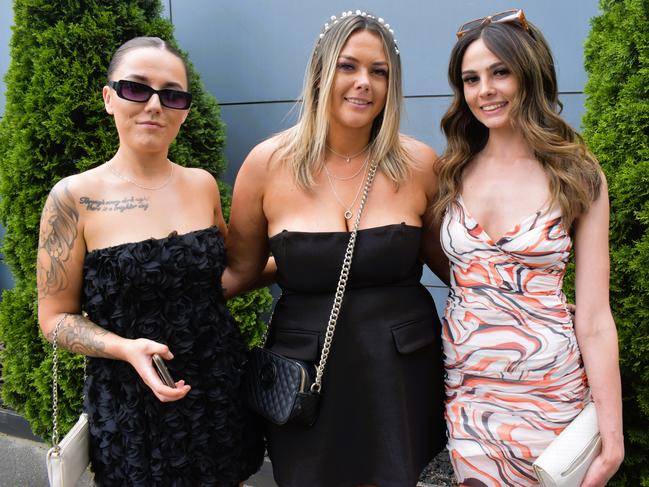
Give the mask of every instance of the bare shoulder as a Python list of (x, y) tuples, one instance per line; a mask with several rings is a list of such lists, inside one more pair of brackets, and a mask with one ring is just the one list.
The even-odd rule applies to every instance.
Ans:
[(250, 151), (239, 170), (236, 179), (235, 186), (242, 184), (258, 186), (264, 186), (269, 180), (272, 175), (276, 174), (276, 170), (279, 163), (279, 151), (282, 146), (282, 134), (278, 134), (267, 139), (258, 144)]
[(220, 207), (220, 193), (216, 178), (208, 171), (202, 168), (190, 167), (185, 167), (176, 165), (176, 170), (180, 180), (179, 188), (183, 195), (189, 196), (193, 199), (203, 201), (206, 205), (208, 202), (215, 207)]
[(48, 202), (55, 202), (58, 204), (63, 204), (74, 208), (87, 187), (91, 187), (99, 181), (98, 178), (87, 175), (88, 171), (83, 173), (72, 175), (59, 180), (52, 188), (48, 197)]
[(437, 159), (437, 154), (434, 149), (425, 143), (405, 134), (400, 134), (400, 141), (405, 150), (407, 151), (414, 160), (417, 165), (422, 166), (421, 169), (425, 170), (432, 169), (434, 163)]
[(282, 134), (277, 134), (263, 141), (255, 146), (250, 152), (244, 161), (242, 168), (246, 167), (246, 170), (261, 171), (268, 171), (273, 164), (278, 161), (278, 153), (282, 146)]
[(438, 156), (434, 149), (425, 143), (404, 134), (400, 134), (400, 140), (404, 148), (412, 158), (414, 163), (413, 168), (413, 175), (415, 179), (422, 182), (423, 184), (428, 185), (435, 179), (435, 174), (434, 167), (437, 160)]
[(208, 171), (202, 168), (190, 167), (185, 167), (176, 165), (177, 170), (184, 180), (189, 184), (199, 189), (208, 189), (218, 191), (218, 186), (216, 178)]
[(112, 176), (107, 162), (93, 168), (77, 174), (69, 176), (59, 181), (52, 189), (52, 193), (57, 193), (60, 191), (66, 191), (78, 200), (78, 198), (92, 194), (97, 190), (102, 191), (105, 189), (107, 180)]
[(95, 196), (97, 192), (101, 192), (105, 186), (107, 166), (103, 164), (87, 171), (66, 177), (57, 182), (51, 190), (44, 205), (41, 217), (41, 229), (45, 229), (54, 222), (58, 222), (59, 226), (64, 220), (69, 228), (73, 224), (81, 229), (84, 225), (84, 219), (87, 212), (83, 211)]

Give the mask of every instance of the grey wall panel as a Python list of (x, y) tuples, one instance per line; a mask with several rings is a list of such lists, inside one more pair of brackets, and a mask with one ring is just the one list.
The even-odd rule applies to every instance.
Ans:
[(428, 267), (424, 266), (424, 269), (421, 281), (424, 285), (432, 287), (446, 287)]
[(427, 289), (433, 297), (438, 314), (441, 317), (443, 314), (445, 307), (446, 300), (448, 295), (448, 288), (442, 287), (432, 287), (426, 286)]
[(393, 22), (401, 49), (404, 67), (405, 95), (450, 94), (446, 78), (446, 72), (450, 53), (456, 39), (455, 31), (464, 22), (515, 7), (524, 9), (526, 16), (542, 30), (552, 49), (556, 59), (560, 90), (565, 91), (581, 91), (586, 79), (583, 67), (583, 43), (590, 29), (590, 18), (598, 14), (597, 0), (547, 0), (543, 2), (536, 0), (524, 0), (513, 3), (508, 0), (456, 0), (452, 2), (429, 2), (412, 0), (398, 3)]
[[(223, 103), (277, 100), (294, 100), (299, 96), (305, 66), (313, 44), (325, 21), (332, 15), (350, 7), (348, 1), (304, 2), (292, 0), (265, 2), (242, 0), (235, 2), (204, 0), (170, 0), (177, 39), (182, 47), (190, 52), (192, 60), (203, 76), (206, 86)], [(364, 8), (383, 16), (394, 28), (402, 54), (405, 94), (411, 96), (449, 94), (446, 72), (449, 53), (455, 41), (455, 31), (462, 22), (509, 8), (512, 4), (506, 0), (481, 1), (459, 0), (451, 2), (368, 0), (358, 3), (356, 8)], [(597, 0), (544, 1), (526, 0), (517, 3), (544, 32), (556, 56), (560, 89), (564, 91), (581, 91), (585, 80), (582, 45), (589, 29), (589, 19), (597, 13)]]
[(585, 111), (584, 104), (586, 96), (581, 93), (575, 93), (573, 94), (563, 94), (560, 99), (564, 106), (563, 107), (562, 116), (572, 127), (581, 132), (582, 128), (581, 120)]
[(4, 113), (6, 100), (5, 92), (6, 90), (6, 86), (4, 82), (4, 78), (10, 62), (9, 47), (11, 35), (11, 26), (13, 23), (13, 13), (12, 2), (8, 0), (0, 0), (0, 117)]
[(248, 153), (254, 146), (271, 135), (291, 126), (295, 123), (297, 115), (297, 108), (294, 103), (269, 103), (265, 104), (234, 105), (221, 107), (221, 116), (226, 122), (226, 158), (228, 162), (228, 167), (223, 179), (229, 183), (233, 183), (240, 166)]
[[(6, 99), (5, 93), (6, 87), (4, 80), (10, 61), (9, 45), (12, 31), (11, 26), (13, 23), (13, 13), (12, 2), (8, 0), (0, 0), (0, 118), (4, 114)], [(14, 282), (8, 267), (4, 264), (0, 263), (0, 290), (14, 287)], [(4, 237), (5, 229), (0, 225), (0, 242)], [(0, 262), (2, 258), (0, 254)]]
[(443, 97), (413, 98), (405, 100), (401, 123), (401, 131), (432, 146), (438, 153), (442, 152), (445, 146), (445, 142), (439, 124), (441, 117), (448, 107), (451, 101), (451, 96), (445, 96)]

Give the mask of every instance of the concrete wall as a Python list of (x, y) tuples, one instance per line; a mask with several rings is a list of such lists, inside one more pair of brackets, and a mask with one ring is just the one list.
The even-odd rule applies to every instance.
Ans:
[[(446, 79), (446, 66), (458, 26), (468, 20), (515, 7), (523, 8), (528, 18), (542, 29), (555, 54), (562, 100), (565, 106), (564, 115), (573, 126), (579, 127), (583, 109), (583, 87), (587, 78), (583, 69), (583, 43), (589, 31), (589, 19), (598, 13), (596, 0), (527, 0), (516, 2), (497, 0), (447, 0), (443, 1), (417, 0), (364, 0), (356, 2), (345, 0), (314, 1), (294, 0), (245, 0), (229, 1), (199, 0), (164, 0), (165, 15), (174, 23), (176, 38), (183, 49), (188, 51), (208, 90), (218, 99), (227, 128), (226, 157), (230, 163), (224, 180), (232, 182), (245, 156), (254, 145), (270, 135), (294, 123), (297, 112), (295, 104), (300, 95), (303, 76), (309, 53), (324, 23), (329, 17), (349, 9), (363, 9), (385, 18), (396, 32), (404, 69), (405, 112), (401, 130), (430, 144), (439, 152), (445, 145), (439, 129), (439, 121), (450, 100), (450, 92)], [(5, 72), (8, 61), (8, 49), (11, 9), (9, 0), (0, 0), (0, 74)], [(440, 305), (445, 296), (445, 290), (431, 273), (427, 273), (424, 280)], [(4, 108), (4, 97), (0, 94), (0, 114)]]

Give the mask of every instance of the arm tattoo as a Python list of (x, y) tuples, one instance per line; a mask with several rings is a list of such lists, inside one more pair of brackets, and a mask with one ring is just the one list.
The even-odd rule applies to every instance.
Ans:
[(52, 191), (47, 200), (41, 217), (38, 254), (46, 253), (48, 259), (39, 259), (37, 267), (38, 289), (40, 297), (44, 297), (52, 293), (65, 289), (68, 283), (68, 277), (64, 264), (70, 259), (73, 247), (78, 235), (77, 224), (79, 220), (79, 214), (67, 186), (67, 182), (62, 182), (60, 190)]
[[(57, 339), (57, 345), (72, 352), (94, 357), (111, 358), (116, 358), (105, 352), (106, 345), (103, 339), (107, 336), (110, 332), (98, 326), (88, 319), (81, 315), (67, 315), (60, 324)], [(55, 330), (52, 330), (47, 337), (49, 341), (53, 341)]]

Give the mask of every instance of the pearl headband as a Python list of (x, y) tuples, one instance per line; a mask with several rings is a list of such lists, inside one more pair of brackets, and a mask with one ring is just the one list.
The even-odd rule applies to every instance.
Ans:
[(386, 23), (383, 18), (378, 17), (378, 18), (364, 11), (358, 10), (354, 12), (350, 11), (342, 12), (340, 19), (333, 15), (330, 17), (330, 21), (325, 23), (319, 37), (318, 43), (332, 27), (344, 18), (354, 16), (360, 16), (375, 20), (384, 28), (389, 32), (393, 40), (395, 53), (398, 55), (400, 54), (397, 44), (397, 40), (394, 36), (394, 31), (390, 28), (390, 24)]

